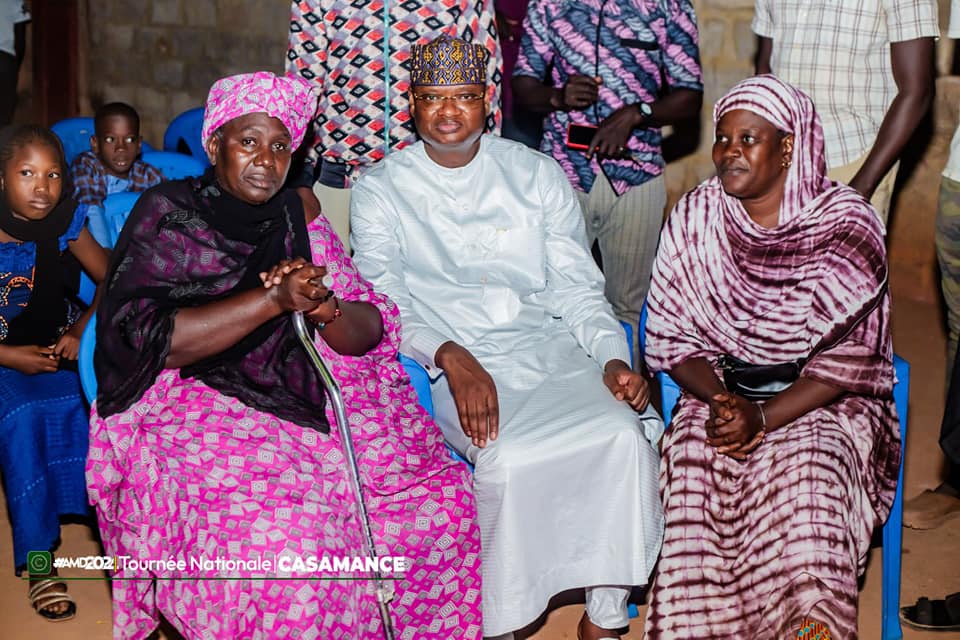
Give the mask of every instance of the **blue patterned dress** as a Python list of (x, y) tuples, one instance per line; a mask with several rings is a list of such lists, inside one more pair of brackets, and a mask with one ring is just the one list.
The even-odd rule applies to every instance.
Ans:
[[(88, 411), (84, 403), (77, 373), (72, 371), (27, 375), (0, 365), (0, 468), (13, 532), (15, 565), (18, 575), (25, 566), (28, 551), (51, 550), (60, 536), (59, 516), (65, 514), (89, 514), (83, 473), (88, 446)], [(27, 307), (32, 289), (36, 243), (0, 243), (0, 343), (6, 338), (8, 323)], [(66, 251), (68, 241), (77, 239), (86, 218), (79, 207), (70, 227), (59, 239), (60, 251)]]

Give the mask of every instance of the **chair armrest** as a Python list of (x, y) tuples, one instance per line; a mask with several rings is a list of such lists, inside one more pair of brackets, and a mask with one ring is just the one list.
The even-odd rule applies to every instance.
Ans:
[(404, 355), (400, 354), (397, 359), (403, 366), (416, 392), (421, 406), (433, 417), (434, 411), (430, 386), (430, 379), (424, 368), (416, 361)]

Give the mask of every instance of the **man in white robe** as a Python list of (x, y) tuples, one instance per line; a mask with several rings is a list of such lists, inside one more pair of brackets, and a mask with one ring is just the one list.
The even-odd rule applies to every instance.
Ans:
[(403, 326), (401, 351), (421, 363), (431, 375), (436, 419), (449, 443), (475, 465), (475, 489), (482, 540), (482, 603), (485, 636), (504, 636), (536, 620), (554, 594), (586, 586), (587, 604), (577, 632), (583, 639), (618, 638), (616, 630), (626, 626), (629, 586), (646, 584), (659, 551), (663, 529), (656, 444), (664, 426), (647, 402), (647, 382), (627, 365), (631, 356), (624, 333), (603, 294), (604, 280), (586, 247), (586, 233), (577, 198), (557, 162), (518, 143), (483, 133), (485, 113), (483, 47), (443, 37), (412, 52), (411, 111), (423, 140), (391, 156), (357, 181), (351, 206), (352, 245), (359, 271), (399, 305)]

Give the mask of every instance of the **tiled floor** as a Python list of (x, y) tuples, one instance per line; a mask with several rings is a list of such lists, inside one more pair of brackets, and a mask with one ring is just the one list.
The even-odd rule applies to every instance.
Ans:
[[(895, 350), (913, 364), (907, 450), (905, 493), (908, 497), (937, 484), (941, 470), (941, 456), (936, 443), (943, 403), (944, 341), (941, 316), (936, 308), (905, 300), (894, 307)], [(40, 619), (27, 604), (25, 583), (14, 576), (12, 566), (12, 543), (7, 519), (4, 514), (0, 516), (0, 640), (28, 640), (54, 638), (65, 640), (97, 640), (111, 638), (109, 587), (104, 581), (71, 582), (70, 589), (78, 603), (78, 615), (74, 620), (56, 624)], [(939, 596), (960, 590), (960, 519), (942, 528), (927, 532), (904, 530), (902, 602), (911, 603), (920, 595)], [(872, 640), (880, 637), (880, 549), (874, 549), (860, 600), (861, 639)], [(546, 624), (531, 637), (536, 640), (574, 640), (576, 623), (582, 612), (582, 605), (573, 604), (559, 608), (549, 614)], [(66, 525), (63, 529), (63, 544), (59, 552), (65, 556), (92, 555), (101, 552), (90, 530), (82, 525)], [(904, 639), (960, 640), (960, 633), (927, 634), (904, 628)], [(634, 622), (626, 639), (639, 640), (642, 635), (642, 616)], [(81, 577), (85, 572), (72, 569), (63, 575)]]

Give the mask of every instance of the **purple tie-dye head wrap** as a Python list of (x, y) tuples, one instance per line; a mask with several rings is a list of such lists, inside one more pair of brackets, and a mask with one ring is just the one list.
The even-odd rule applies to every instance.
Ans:
[(747, 110), (765, 119), (778, 129), (795, 135), (792, 161), (784, 187), (784, 193), (780, 211), (780, 224), (786, 224), (802, 212), (803, 207), (832, 185), (831, 181), (826, 177), (826, 170), (822, 126), (812, 100), (803, 92), (773, 75), (768, 74), (751, 77), (737, 84), (716, 104), (714, 111), (714, 125), (727, 113), (739, 109)]
[(215, 131), (229, 121), (250, 113), (265, 113), (282, 121), (290, 134), (294, 151), (301, 144), (308, 125), (316, 110), (318, 90), (313, 84), (298, 76), (278, 76), (270, 72), (262, 71), (256, 73), (240, 74), (220, 79), (212, 85), (207, 99), (202, 130), (204, 144)]

